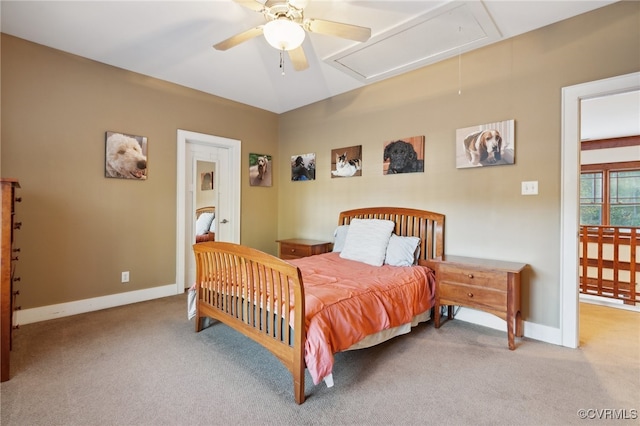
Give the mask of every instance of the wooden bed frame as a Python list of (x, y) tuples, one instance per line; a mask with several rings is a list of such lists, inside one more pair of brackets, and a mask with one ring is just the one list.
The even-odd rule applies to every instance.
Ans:
[[(305, 401), (304, 386), (305, 363), (304, 359), (305, 337), (304, 319), (305, 307), (304, 290), (301, 272), (297, 267), (281, 259), (252, 248), (231, 243), (219, 242), (207, 242), (193, 245), (196, 260), (197, 310), (195, 321), (196, 333), (202, 329), (202, 318), (209, 317), (224, 323), (257, 342), (275, 355), (293, 375), (295, 401), (300, 405)], [(421, 239), (419, 264), (428, 266), (431, 259), (442, 257), (444, 252), (444, 215), (423, 210), (387, 207), (357, 209), (341, 212), (338, 225), (348, 225), (352, 219), (383, 219), (395, 221), (395, 234), (402, 236), (416, 236)], [(291, 305), (295, 307), (290, 315), (283, 315)]]

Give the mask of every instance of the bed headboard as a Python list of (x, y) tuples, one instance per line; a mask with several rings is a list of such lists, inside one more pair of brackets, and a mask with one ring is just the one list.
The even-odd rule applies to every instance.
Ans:
[(215, 207), (211, 206), (207, 206), (205, 207), (197, 208), (196, 211), (196, 219), (203, 213), (207, 212), (211, 213), (215, 213)]
[(394, 233), (399, 236), (415, 236), (420, 238), (420, 261), (426, 261), (441, 258), (444, 254), (444, 226), (445, 216), (438, 213), (416, 209), (392, 207), (371, 207), (344, 211), (339, 214), (339, 225), (348, 225), (352, 219), (381, 219), (395, 221), (395, 226)]

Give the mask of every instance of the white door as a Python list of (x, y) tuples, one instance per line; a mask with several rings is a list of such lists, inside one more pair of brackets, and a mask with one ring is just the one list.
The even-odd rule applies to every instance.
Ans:
[(196, 193), (200, 188), (200, 178), (198, 170), (198, 163), (205, 162), (212, 165), (214, 190), (213, 203), (216, 209), (215, 222), (216, 241), (240, 243), (240, 141), (233, 140), (214, 136), (178, 130), (177, 221), (177, 270), (176, 279), (177, 293), (181, 293), (195, 282), (195, 263), (192, 246), (195, 242), (195, 223)]

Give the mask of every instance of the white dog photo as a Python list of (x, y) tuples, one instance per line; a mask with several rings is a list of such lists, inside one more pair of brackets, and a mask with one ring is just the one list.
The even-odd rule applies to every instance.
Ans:
[(147, 177), (146, 137), (136, 137), (119, 133), (107, 132), (106, 137), (105, 177), (123, 178), (128, 179), (145, 180)]

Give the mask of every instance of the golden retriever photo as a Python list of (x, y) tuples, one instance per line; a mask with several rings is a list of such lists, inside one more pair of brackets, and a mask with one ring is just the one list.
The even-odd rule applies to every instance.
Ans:
[(141, 180), (147, 180), (147, 158), (146, 154), (147, 146), (147, 137), (135, 136), (112, 132), (106, 132), (105, 161), (105, 177)]
[(272, 157), (269, 155), (263, 154), (249, 153), (249, 170), (250, 186), (272, 186)]
[(501, 122), (469, 127), (456, 130), (456, 164), (457, 168), (463, 168), (489, 166), (510, 164), (514, 164), (515, 155), (514, 150), (514, 119)]

